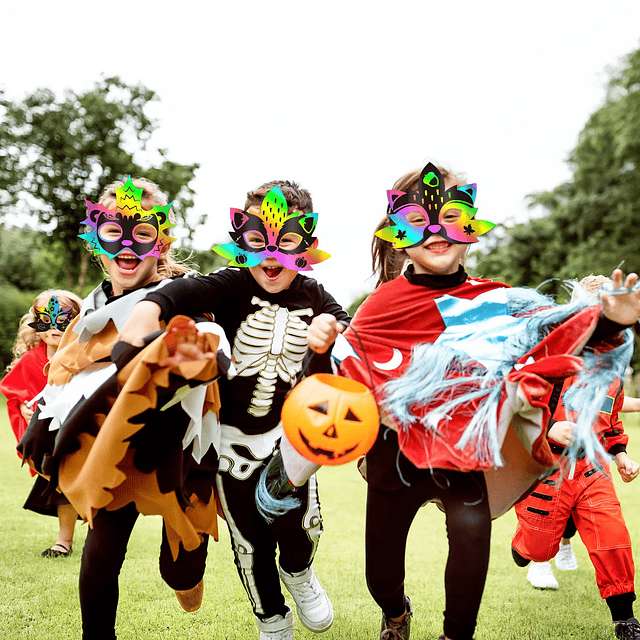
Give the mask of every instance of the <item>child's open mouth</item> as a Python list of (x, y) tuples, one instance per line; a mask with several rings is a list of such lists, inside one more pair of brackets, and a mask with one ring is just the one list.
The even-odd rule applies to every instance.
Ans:
[(283, 267), (279, 266), (274, 267), (263, 267), (263, 270), (268, 280), (276, 280), (282, 271)]
[(438, 252), (443, 252), (449, 249), (452, 245), (448, 242), (443, 240), (443, 241), (434, 242), (427, 245), (426, 248), (431, 251)]
[(115, 258), (116, 263), (119, 269), (123, 274), (128, 275), (135, 273), (141, 260), (135, 256), (131, 254), (121, 254)]

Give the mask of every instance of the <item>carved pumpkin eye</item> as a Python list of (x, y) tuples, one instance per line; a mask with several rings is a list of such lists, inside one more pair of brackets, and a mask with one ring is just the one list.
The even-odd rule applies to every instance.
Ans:
[(322, 414), (327, 415), (328, 413), (328, 401), (326, 401), (309, 407), (310, 409)]
[(357, 422), (361, 422), (359, 418), (355, 415), (351, 409), (350, 407), (345, 417), (345, 420)]
[(282, 423), (286, 438), (301, 456), (319, 465), (340, 465), (356, 459), (368, 451), (376, 439), (379, 423), (379, 417), (374, 397), (365, 385), (348, 379), (327, 374), (316, 374), (306, 378), (294, 388), (285, 401), (282, 410)]

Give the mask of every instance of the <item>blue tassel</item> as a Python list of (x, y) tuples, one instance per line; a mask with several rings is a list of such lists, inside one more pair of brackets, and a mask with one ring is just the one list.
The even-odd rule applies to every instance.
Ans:
[(623, 332), (623, 344), (605, 353), (583, 352), (584, 367), (578, 376), (576, 383), (565, 392), (564, 399), (567, 416), (571, 421), (576, 423), (573, 440), (567, 448), (565, 454), (570, 464), (583, 454), (592, 462), (597, 462), (598, 458), (609, 458), (593, 429), (611, 384), (617, 379), (622, 379), (633, 353), (634, 339), (632, 331), (628, 329)]
[(256, 487), (255, 496), (257, 510), (268, 523), (272, 523), (276, 518), (301, 506), (301, 501), (292, 494), (296, 489), (290, 484), (285, 471), (279, 448), (262, 471)]

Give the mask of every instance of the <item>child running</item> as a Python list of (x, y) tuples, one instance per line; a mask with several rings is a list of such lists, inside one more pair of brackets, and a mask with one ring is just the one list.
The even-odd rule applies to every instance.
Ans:
[[(379, 272), (379, 286), (362, 304), (332, 352), (341, 374), (360, 381), (374, 390), (380, 403), (382, 422), (378, 438), (366, 457), (368, 489), (366, 520), (366, 576), (369, 590), (382, 611), (380, 640), (408, 640), (413, 606), (404, 589), (406, 540), (413, 519), (425, 501), (437, 501), (445, 511), (449, 550), (445, 574), (446, 604), (442, 640), (470, 640), (473, 636), (487, 572), (492, 518), (511, 506), (528, 487), (514, 482), (521, 469), (529, 468), (528, 485), (552, 462), (544, 437), (551, 386), (543, 376), (565, 377), (579, 368), (578, 354), (588, 339), (598, 340), (600, 334), (614, 335), (637, 320), (640, 310), (640, 293), (627, 291), (604, 301), (606, 319), (598, 323), (600, 308), (549, 308), (550, 302), (535, 292), (468, 276), (463, 265), (468, 246), (494, 225), (475, 218), (475, 185), (461, 186), (457, 177), (429, 163), (423, 170), (406, 174), (388, 193), (388, 214), (378, 227), (373, 247), (374, 268)], [(326, 350), (336, 326), (324, 318), (310, 329), (310, 342), (317, 351)], [(513, 475), (492, 488), (487, 484), (499, 465)], [(495, 490), (502, 491), (502, 509), (493, 508)], [(638, 278), (635, 274), (627, 277), (625, 287), (633, 286)], [(622, 272), (614, 273), (615, 287), (622, 285)], [(626, 334), (622, 343), (627, 352), (630, 339)], [(402, 274), (406, 258), (411, 262)]]
[(232, 380), (220, 380), (222, 441), (217, 482), (218, 494), (230, 534), (238, 573), (251, 603), (262, 640), (293, 639), (293, 616), (281, 592), (280, 579), (294, 598), (299, 619), (310, 631), (323, 632), (331, 626), (334, 617), (332, 604), (314, 572), (312, 564), (322, 529), (322, 522), (315, 475), (290, 494), (301, 502), (298, 507), (268, 523), (257, 510), (254, 495), (261, 472), (276, 451), (282, 434), (280, 415), (284, 397), (301, 376), (307, 345), (307, 328), (313, 317), (327, 313), (345, 328), (348, 316), (318, 282), (299, 273), (330, 256), (316, 248), (317, 240), (313, 235), (317, 222), (309, 192), (292, 182), (274, 180), (248, 193), (244, 210), (231, 209), (232, 242), (214, 248), (219, 254), (231, 260), (229, 267), (204, 276), (171, 284), (140, 302), (121, 334), (121, 339), (132, 344), (178, 314), (212, 313), (232, 344), (237, 374)]
[[(82, 558), (79, 586), (83, 636), (86, 640), (114, 639), (119, 592), (118, 581), (132, 530), (140, 513), (163, 515), (163, 528), (159, 563), (163, 579), (174, 589), (183, 608), (192, 612), (201, 604), (207, 535), (217, 535), (214, 487), (218, 461), (216, 448), (216, 399), (209, 395), (215, 385), (201, 386), (201, 395), (184, 394), (185, 377), (205, 384), (217, 375), (216, 362), (208, 355), (201, 371), (187, 373), (162, 362), (176, 350), (172, 344), (183, 339), (198, 344), (200, 351), (215, 352), (218, 341), (197, 333), (192, 324), (171, 327), (164, 339), (152, 342), (136, 361), (138, 351), (116, 346), (117, 335), (136, 304), (150, 292), (191, 274), (173, 258), (169, 229), (174, 226), (171, 207), (157, 185), (143, 178), (128, 179), (126, 183), (116, 182), (106, 187), (97, 205), (88, 202), (87, 231), (80, 236), (88, 242), (108, 277), (84, 299), (80, 314), (69, 327), (49, 368), (48, 383), (19, 450), (36, 470), (51, 477), (51, 485), (59, 486), (90, 525)], [(181, 401), (171, 401), (161, 406), (162, 386), (172, 393), (179, 389)]]
[[(7, 398), (7, 408), (11, 425), (18, 442), (26, 431), (39, 395), (46, 385), (45, 367), (56, 351), (65, 330), (71, 321), (79, 313), (82, 302), (78, 296), (71, 292), (63, 290), (47, 290), (37, 296), (27, 314), (22, 317), (13, 353), (14, 358), (8, 368), (8, 372), (0, 382), (0, 390)], [(48, 482), (39, 474), (23, 508), (37, 513), (58, 517), (59, 529), (55, 544), (43, 551), (41, 555), (46, 558), (67, 557), (71, 555), (75, 526), (78, 515), (63, 494), (58, 492), (47, 492)]]
[[(547, 562), (556, 552), (568, 518), (572, 517), (594, 565), (597, 583), (601, 596), (607, 602), (615, 627), (615, 637), (627, 640), (640, 640), (640, 624), (633, 614), (633, 603), (636, 598), (634, 586), (634, 564), (630, 538), (612, 480), (604, 461), (595, 464), (583, 454), (574, 465), (567, 465), (562, 455), (573, 437), (575, 416), (565, 407), (564, 398), (566, 391), (576, 382), (575, 378), (567, 378), (564, 383), (547, 435), (559, 469), (554, 474), (540, 482), (526, 499), (518, 503), (515, 508), (518, 519), (518, 525), (512, 541), (513, 558), (518, 566), (526, 566), (530, 561)], [(613, 459), (623, 482), (631, 482), (639, 475), (640, 466), (627, 455), (628, 437), (618, 416), (623, 407), (624, 395), (622, 381), (618, 378), (611, 384), (595, 425), (595, 429), (606, 451)], [(611, 282), (605, 276), (587, 276), (574, 290), (573, 300), (585, 294), (596, 299), (603, 284)]]

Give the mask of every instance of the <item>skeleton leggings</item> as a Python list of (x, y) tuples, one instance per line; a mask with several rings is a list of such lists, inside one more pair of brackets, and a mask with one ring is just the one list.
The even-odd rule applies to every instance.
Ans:
[(235, 561), (239, 576), (251, 603), (255, 615), (262, 619), (285, 614), (287, 605), (282, 594), (275, 553), (279, 550), (279, 566), (288, 573), (297, 573), (311, 566), (322, 529), (316, 477), (312, 476), (306, 484), (296, 490), (295, 496), (302, 502), (299, 507), (278, 518), (271, 524), (267, 523), (257, 510), (255, 502), (255, 489), (264, 464), (269, 460), (281, 432), (279, 427), (266, 434), (253, 436), (247, 436), (235, 428), (222, 425), (223, 437), (220, 470), (216, 480), (218, 493), (230, 534)]

